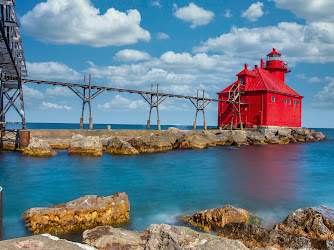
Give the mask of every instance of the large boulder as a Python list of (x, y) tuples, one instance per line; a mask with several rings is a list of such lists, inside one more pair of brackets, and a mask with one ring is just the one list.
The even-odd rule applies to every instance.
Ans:
[(216, 133), (214, 137), (214, 141), (217, 147), (218, 146), (228, 146), (232, 145), (234, 140), (233, 139), (232, 131), (225, 130), (221, 130)]
[(324, 206), (319, 207), (315, 207), (304, 209), (306, 210), (299, 209), (293, 213), (288, 215), (288, 217), (281, 223), (275, 226), (275, 229), (311, 237), (313, 238), (334, 240), (334, 211)]
[(153, 152), (164, 151), (173, 149), (177, 139), (173, 136), (169, 136), (167, 131), (163, 133), (152, 134), (149, 136), (142, 136), (136, 137), (132, 140), (131, 141), (131, 145), (140, 152)]
[(103, 148), (101, 140), (98, 136), (86, 136), (78, 134), (74, 134), (71, 141), (69, 149), (68, 149), (70, 154), (91, 155), (98, 156), (102, 156), (103, 154)]
[(23, 148), (23, 154), (39, 157), (46, 157), (53, 156), (57, 154), (50, 146), (48, 143), (40, 139), (32, 137), (29, 145), (25, 148)]
[(189, 133), (187, 137), (184, 137), (182, 142), (179, 146), (179, 148), (183, 149), (206, 148), (209, 146), (215, 146), (216, 144), (214, 135), (209, 132), (205, 131), (196, 131), (196, 132)]
[(327, 137), (321, 132), (316, 132), (314, 136), (318, 141), (325, 140), (327, 140)]
[(247, 139), (247, 132), (243, 130), (235, 130), (237, 131), (232, 131), (232, 133), (234, 144), (239, 145), (237, 146), (244, 145), (248, 145), (249, 143)]
[(258, 217), (257, 217), (245, 210), (240, 208), (238, 209), (230, 205), (226, 205), (226, 206), (218, 208), (202, 211), (189, 216), (187, 215), (182, 217), (183, 221), (191, 225), (207, 232), (210, 232), (212, 229), (216, 231), (224, 227), (225, 224), (232, 222), (258, 223), (259, 221)]
[(183, 249), (206, 250), (212, 250), (223, 249), (230, 250), (237, 249), (241, 250), (244, 249), (248, 249), (243, 243), (239, 241), (231, 240), (209, 234), (201, 233), (195, 231), (189, 228), (162, 224), (160, 225), (151, 225), (148, 229), (146, 248), (144, 249), (151, 250), (157, 250), (155, 249), (168, 250), (175, 249), (179, 250)]
[(132, 155), (139, 154), (139, 151), (133, 147), (130, 143), (123, 139), (118, 136), (115, 136), (109, 140), (105, 148), (105, 152), (108, 153), (126, 155)]
[(230, 223), (226, 224), (222, 230), (217, 234), (230, 239), (234, 239), (241, 240), (247, 247), (252, 248), (257, 248), (272, 247), (278, 249), (333, 249), (334, 243), (332, 240), (316, 239), (304, 236), (286, 232), (281, 230), (266, 229), (255, 225), (251, 225), (243, 222), (244, 223)]
[(107, 197), (92, 195), (85, 196), (67, 203), (49, 207), (43, 207), (31, 208), (25, 212), (23, 218), (28, 228), (36, 234), (47, 233), (58, 235), (75, 231), (81, 231), (101, 225), (115, 225), (127, 222), (130, 220), (129, 214), (130, 208), (127, 193), (117, 193)]
[(94, 247), (98, 249), (117, 249), (138, 250), (142, 250), (146, 247), (147, 234), (134, 231), (128, 231), (124, 229), (120, 228), (114, 228), (110, 226), (100, 226), (89, 230), (86, 230), (83, 234), (83, 238), (82, 242), (90, 246)]
[(247, 139), (250, 145), (263, 145), (267, 144), (266, 142), (266, 138), (261, 132), (257, 131), (250, 130), (252, 131), (247, 131)]
[(0, 241), (0, 249), (5, 250), (20, 250), (24, 249), (55, 250), (96, 250), (96, 248), (79, 243), (75, 242), (71, 242), (63, 239), (59, 239), (58, 237), (47, 234), (43, 234), (37, 235), (27, 237), (11, 239), (9, 240)]

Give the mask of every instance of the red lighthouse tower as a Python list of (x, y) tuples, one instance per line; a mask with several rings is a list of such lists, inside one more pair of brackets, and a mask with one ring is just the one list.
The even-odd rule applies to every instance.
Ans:
[(273, 126), (300, 127), (301, 125), (302, 97), (285, 83), (285, 74), (291, 72), (288, 68), (287, 62), (282, 61), (280, 52), (279, 54), (274, 47), (272, 52), (267, 55), (267, 61), (265, 67), (262, 58), (260, 68), (256, 66), (253, 70), (249, 71), (246, 63), (244, 70), (237, 74), (238, 80), (222, 91), (218, 93), (220, 100), (227, 100), (240, 102), (241, 104), (218, 103), (218, 126), (222, 127), (227, 126), (240, 127), (242, 125), (248, 127), (269, 127)]

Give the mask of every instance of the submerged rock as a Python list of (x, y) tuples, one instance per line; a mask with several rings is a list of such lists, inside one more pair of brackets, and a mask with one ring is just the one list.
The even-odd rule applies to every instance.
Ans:
[(44, 157), (55, 156), (57, 153), (52, 149), (48, 143), (40, 139), (38, 139), (33, 137), (32, 136), (31, 141), (27, 148), (23, 148), (23, 154), (30, 155), (28, 156)]
[(78, 134), (74, 134), (71, 141), (69, 149), (68, 149), (70, 154), (91, 155), (98, 156), (102, 156), (103, 154), (103, 149), (101, 139), (97, 136), (86, 136)]
[(31, 208), (25, 212), (23, 218), (28, 228), (36, 234), (47, 233), (58, 235), (75, 231), (81, 231), (101, 225), (115, 225), (124, 223), (130, 220), (129, 214), (130, 208), (127, 193), (117, 193), (107, 197), (103, 197), (94, 195), (90, 195), (62, 204), (56, 206)]
[(107, 153), (119, 154), (126, 155), (130, 155), (139, 154), (139, 151), (133, 147), (132, 146), (130, 143), (121, 138), (117, 136), (115, 136), (109, 140), (106, 146), (105, 151)]
[(268, 247), (272, 247), (278, 249), (333, 249), (334, 243), (332, 240), (316, 239), (304, 236), (286, 232), (281, 230), (271, 230), (259, 227), (259, 226), (247, 224), (248, 223), (227, 223), (223, 228), (217, 235), (232, 239), (241, 240), (247, 247), (252, 248), (260, 247), (261, 248)]
[(308, 208), (304, 210), (300, 209), (291, 214), (281, 223), (275, 226), (275, 229), (311, 237), (313, 238), (334, 240), (334, 211), (324, 206), (316, 207)]
[(82, 242), (90, 246), (94, 247), (98, 249), (119, 249), (136, 250), (140, 250), (144, 249), (146, 245), (147, 235), (146, 233), (142, 233), (134, 231), (130, 231), (120, 228), (114, 228), (110, 226), (100, 226), (90, 230), (86, 230), (83, 234), (83, 238)]
[(177, 226), (173, 226), (162, 224), (160, 225), (151, 225), (147, 230), (147, 241), (145, 249), (150, 250), (154, 250), (159, 249), (164, 250), (175, 249), (179, 249), (209, 250), (226, 249), (232, 250), (235, 249), (248, 249), (242, 242), (234, 240), (227, 239), (209, 234), (201, 233), (195, 231), (189, 228)]
[(212, 229), (216, 231), (224, 227), (225, 224), (232, 222), (258, 223), (259, 221), (258, 217), (257, 217), (243, 209), (237, 209), (230, 205), (226, 205), (226, 206), (218, 208), (207, 210), (200, 212), (194, 214), (190, 216), (182, 216), (183, 221), (191, 225), (207, 232), (210, 232)]

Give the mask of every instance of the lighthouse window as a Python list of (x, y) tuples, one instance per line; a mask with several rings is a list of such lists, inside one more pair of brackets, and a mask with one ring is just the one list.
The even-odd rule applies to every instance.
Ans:
[(275, 96), (272, 96), (272, 102), (275, 102)]
[(296, 100), (294, 100), (294, 105), (296, 105)]
[(242, 78), (240, 80), (240, 84), (243, 85), (244, 85), (244, 80), (246, 79)]
[(298, 107), (300, 105), (300, 101), (298, 99)]
[(291, 106), (291, 99), (289, 99), (289, 103)]
[(287, 104), (287, 99), (285, 99), (285, 103)]

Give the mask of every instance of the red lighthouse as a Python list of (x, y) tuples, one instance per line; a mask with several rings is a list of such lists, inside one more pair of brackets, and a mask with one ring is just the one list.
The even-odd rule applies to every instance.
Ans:
[(254, 70), (249, 70), (246, 63), (244, 70), (237, 74), (238, 80), (226, 88), (222, 91), (218, 93), (220, 100), (227, 100), (234, 101), (234, 104), (220, 102), (218, 105), (218, 127), (230, 126), (237, 127), (243, 126), (250, 127), (267, 127), (274, 126), (301, 127), (302, 96), (297, 93), (284, 82), (285, 78), (285, 74), (291, 72), (287, 66), (287, 62), (281, 61), (281, 54), (274, 48), (272, 52), (267, 55), (267, 59), (265, 67), (262, 58), (260, 67), (255, 66)]

